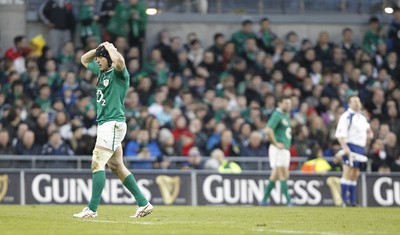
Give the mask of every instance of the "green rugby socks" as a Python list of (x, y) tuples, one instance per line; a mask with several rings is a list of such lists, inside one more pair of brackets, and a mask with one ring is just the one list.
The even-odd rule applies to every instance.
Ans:
[(270, 195), (270, 194), (272, 190), (275, 186), (275, 182), (270, 180), (266, 188), (265, 189), (264, 197), (263, 197), (262, 201), (265, 202), (269, 199)]
[(137, 202), (138, 206), (145, 206), (148, 202), (147, 200), (142, 193), (139, 188), (133, 175), (134, 174), (130, 174), (124, 179), (123, 184), (133, 195), (135, 198)]
[(285, 196), (287, 200), (287, 203), (290, 204), (291, 202), (291, 198), (289, 194), (288, 189), (287, 180), (282, 180), (281, 183), (281, 190), (282, 192)]
[(101, 171), (97, 171), (92, 174), (92, 178), (93, 182), (92, 187), (92, 196), (88, 206), (93, 212), (96, 212), (100, 201), (102, 192), (105, 185), (106, 177), (105, 171), (103, 170)]

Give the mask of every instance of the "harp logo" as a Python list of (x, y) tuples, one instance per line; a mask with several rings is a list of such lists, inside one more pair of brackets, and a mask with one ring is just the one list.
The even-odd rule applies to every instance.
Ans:
[(159, 187), (161, 195), (163, 199), (164, 204), (169, 205), (173, 204), (177, 197), (180, 191), (180, 187), (181, 181), (179, 176), (176, 176), (172, 177), (164, 175), (157, 176), (156, 181), (156, 182)]
[(0, 202), (1, 202), (7, 193), (8, 189), (8, 175), (1, 175), (0, 178)]

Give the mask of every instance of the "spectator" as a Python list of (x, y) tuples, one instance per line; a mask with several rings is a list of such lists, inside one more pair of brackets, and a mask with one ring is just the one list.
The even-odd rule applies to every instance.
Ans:
[(256, 157), (256, 156), (260, 157), (264, 157), (268, 155), (268, 152), (267, 145), (263, 142), (261, 134), (257, 131), (252, 131), (250, 135), (249, 142), (248, 146), (245, 147), (244, 146), (242, 155), (245, 156), (251, 156)]
[(75, 22), (73, 12), (73, 7), (70, 1), (66, 0), (48, 0), (43, 2), (39, 9), (39, 17), (43, 22), (49, 29), (49, 38), (48, 43), (50, 47), (55, 51), (55, 55), (59, 55), (64, 44), (72, 39), (72, 33), (75, 27)]
[(39, 145), (35, 144), (35, 133), (32, 131), (29, 130), (23, 133), (21, 141), (17, 143), (16, 152), (16, 154), (21, 155), (30, 155), (30, 156), (34, 155), (38, 155), (41, 153), (41, 149)]
[(259, 44), (259, 45), (266, 53), (270, 54), (274, 54), (274, 49), (273, 42), (276, 40), (277, 36), (271, 29), (270, 26), (270, 22), (268, 18), (262, 18), (259, 23), (260, 24), (260, 28), (259, 32), (257, 36)]
[(399, 7), (395, 7), (393, 13), (393, 18), (390, 24), (388, 32), (388, 49), (397, 53), (397, 56), (400, 57), (400, 9)]
[(135, 169), (153, 169), (153, 163), (161, 154), (160, 148), (155, 140), (150, 139), (150, 131), (142, 129), (138, 133), (135, 140), (129, 141), (125, 149), (125, 156), (138, 159), (143, 161), (133, 161), (130, 166)]
[(242, 23), (242, 29), (239, 31), (238, 31), (233, 34), (232, 35), (231, 39), (235, 46), (235, 51), (237, 55), (241, 55), (244, 50), (244, 46), (247, 39), (251, 38), (256, 39), (257, 37), (255, 33), (253, 31), (253, 22), (250, 20), (244, 20)]
[(223, 131), (222, 131), (219, 143), (213, 148), (216, 149), (221, 149), (223, 152), (225, 157), (226, 156), (240, 156), (241, 154), (241, 150), (238, 145), (233, 138), (232, 133), (232, 131), (228, 129), (227, 129)]
[(103, 0), (101, 3), (99, 14), (99, 20), (101, 32), (102, 39), (105, 41), (112, 41), (110, 36), (106, 29), (108, 24), (111, 17), (115, 15), (115, 9), (119, 2), (119, 0)]
[(225, 156), (223, 151), (219, 149), (216, 149), (212, 151), (211, 155), (211, 159), (212, 159), (218, 164), (208, 162), (204, 163), (210, 167), (210, 164), (212, 168), (218, 170), (218, 172), (222, 174), (227, 173), (232, 173), (237, 174), (242, 172), (242, 170), (240, 166), (236, 163), (232, 161), (229, 161)]
[(99, 16), (95, 14), (95, 0), (86, 0), (81, 4), (79, 13), (80, 29), (80, 36), (81, 42), (84, 48), (87, 48), (88, 40), (90, 37), (95, 38), (95, 39), (98, 45), (99, 44), (101, 40), (100, 35), (100, 30), (98, 25), (97, 22), (99, 20)]
[(372, 145), (372, 149), (371, 149), (369, 157), (372, 161), (372, 171), (382, 173), (386, 173), (390, 172), (390, 165), (391, 165), (394, 158), (393, 156), (389, 156), (386, 150), (385, 151), (385, 146), (382, 139), (375, 139)]
[(346, 60), (354, 60), (354, 56), (355, 52), (359, 47), (353, 40), (353, 33), (352, 29), (345, 27), (342, 31), (342, 39), (340, 45), (340, 46), (344, 51)]
[(312, 157), (313, 155), (312, 160), (309, 160), (304, 163), (301, 168), (301, 171), (305, 173), (315, 173), (324, 174), (331, 170), (332, 169), (330, 165), (327, 161), (323, 159), (323, 152), (321, 147), (317, 144), (315, 144), (312, 148)]
[(129, 23), (130, 33), (128, 38), (130, 47), (137, 47), (139, 48), (140, 58), (142, 58), (143, 54), (142, 52), (144, 48), (143, 47), (147, 24), (147, 20), (146, 7), (143, 1), (139, 0), (130, 0), (130, 11), (131, 15), (130, 16)]
[(214, 61), (219, 64), (221, 64), (223, 59), (223, 49), (226, 42), (225, 36), (221, 33), (216, 33), (213, 38), (214, 42), (208, 49), (208, 51), (214, 52), (213, 53), (214, 57)]
[(188, 155), (188, 161), (182, 164), (181, 170), (191, 170), (196, 169), (196, 170), (200, 169), (204, 169), (204, 162), (202, 159), (202, 157), (197, 147), (193, 147), (189, 150)]
[(9, 132), (5, 129), (1, 129), (0, 132), (0, 155), (13, 154), (14, 154), (15, 149), (12, 146), (11, 140)]
[(365, 33), (363, 37), (363, 41), (362, 46), (363, 44), (363, 49), (371, 55), (373, 55), (376, 51), (378, 44), (384, 41), (381, 30), (380, 22), (378, 18), (374, 16), (369, 19), (369, 30)]
[(21, 35), (14, 37), (14, 47), (9, 48), (5, 53), (4, 57), (13, 63), (13, 66), (16, 71), (20, 74), (24, 73), (26, 70), (25, 62), (25, 58), (29, 55), (31, 51), (29, 48), (27, 40), (25, 36)]
[(200, 41), (197, 39), (193, 39), (190, 43), (189, 47), (188, 58), (192, 63), (195, 66), (197, 66), (202, 62), (203, 58), (204, 50), (201, 45)]
[(318, 38), (315, 48), (316, 55), (317, 59), (321, 61), (323, 64), (324, 65), (329, 65), (329, 64), (332, 59), (332, 54), (334, 46), (332, 42), (330, 42), (330, 40), (328, 32), (322, 31), (324, 32), (320, 32)]
[(64, 156), (69, 155), (74, 155), (74, 153), (72, 149), (66, 144), (64, 142), (61, 137), (60, 133), (56, 131), (49, 133), (49, 139), (47, 143), (43, 145), (41, 152), (41, 155)]

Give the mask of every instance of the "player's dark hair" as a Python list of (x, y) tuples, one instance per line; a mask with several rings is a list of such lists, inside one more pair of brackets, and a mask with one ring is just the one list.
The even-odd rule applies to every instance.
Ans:
[(101, 46), (97, 48), (95, 54), (96, 57), (103, 57), (107, 59), (108, 65), (110, 68), (112, 64), (112, 61), (108, 51), (107, 50), (104, 46)]
[(278, 104), (283, 102), (283, 101), (287, 99), (291, 99), (291, 97), (289, 96), (282, 96), (278, 98), (277, 102)]
[(266, 17), (264, 17), (260, 20), (260, 24), (261, 23), (265, 21), (269, 21), (270, 20)]

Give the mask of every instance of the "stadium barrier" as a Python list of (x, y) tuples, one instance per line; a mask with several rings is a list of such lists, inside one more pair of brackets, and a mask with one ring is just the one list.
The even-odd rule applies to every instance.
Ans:
[[(209, 171), (185, 171), (137, 170), (135, 174), (136, 179), (146, 198), (156, 205), (257, 205), (263, 195), (269, 172), (244, 172), (240, 174), (220, 174)], [(90, 200), (92, 183), (90, 171), (61, 169), (53, 170), (20, 170), (16, 169), (10, 170), (2, 169), (0, 173), (0, 204), (86, 204)], [(294, 172), (288, 182), (293, 201), (297, 206), (337, 206), (341, 205), (339, 176), (336, 172), (323, 175), (307, 174)], [(400, 205), (400, 174), (381, 175), (363, 172), (358, 183), (358, 200), (363, 207), (387, 206), (392, 207)], [(108, 171), (106, 184), (102, 196), (102, 204), (134, 204), (134, 199), (115, 176)], [(285, 199), (281, 195), (278, 183), (277, 188), (272, 191), (270, 204), (281, 205), (285, 203)]]
[[(12, 168), (35, 169), (41, 169), (45, 168), (50, 169), (58, 168), (77, 169), (90, 169), (92, 157), (90, 156), (51, 156), (35, 155), (31, 156), (11, 155), (0, 155), (0, 169), (4, 168), (8, 169)], [(245, 156), (247, 157), (230, 157), (231, 160), (240, 163), (245, 163), (248, 168), (247, 170), (269, 170), (269, 158), (263, 157)], [(150, 163), (155, 161), (157, 157), (153, 157), (150, 159), (145, 160), (132, 157), (124, 157), (124, 163), (132, 169), (140, 169), (135, 167), (137, 163)], [(182, 156), (167, 157), (171, 163), (175, 165), (188, 161), (188, 157)], [(292, 157), (290, 161), (302, 164), (309, 159), (306, 157)], [(203, 162), (210, 158), (208, 157), (202, 157)], [(326, 160), (330, 161), (333, 157), (327, 157)]]

